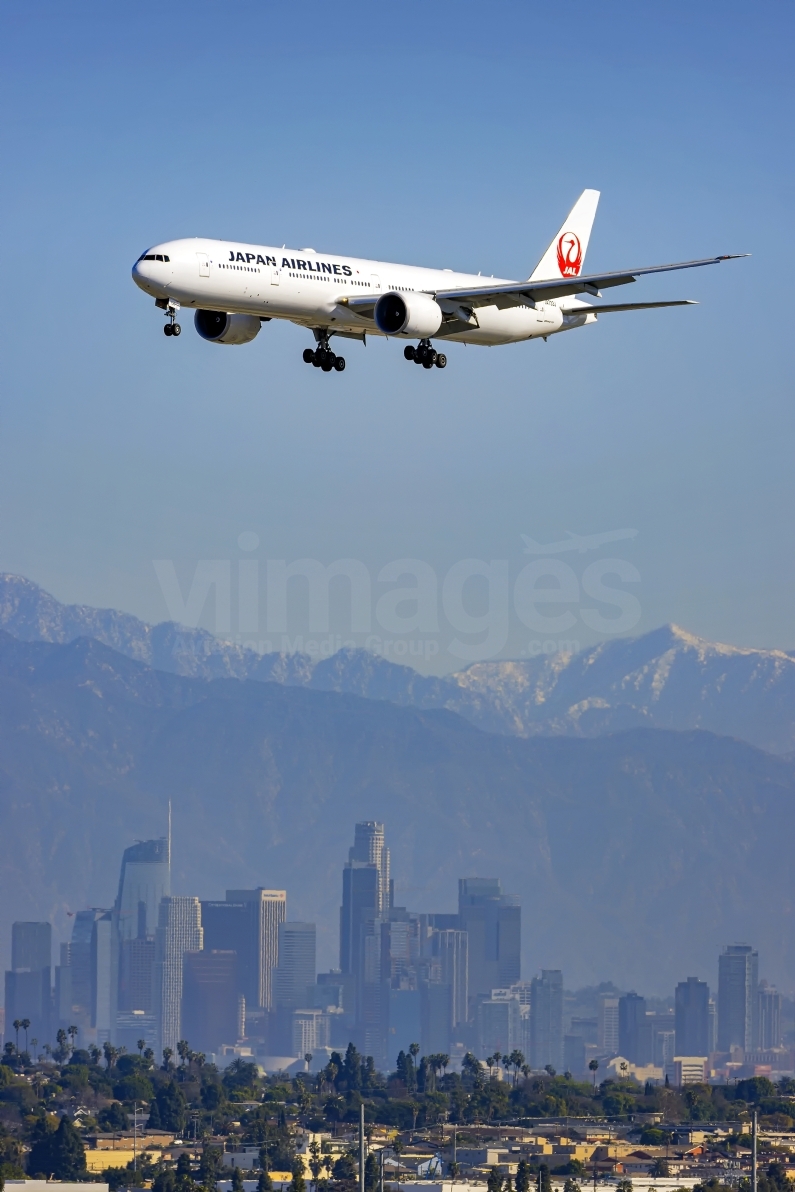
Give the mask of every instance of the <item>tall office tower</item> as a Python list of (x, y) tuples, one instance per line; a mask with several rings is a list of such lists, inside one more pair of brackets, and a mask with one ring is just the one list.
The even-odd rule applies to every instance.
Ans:
[(613, 1056), (619, 1053), (619, 998), (612, 996), (602, 996), (599, 1003), (597, 1044), (604, 1055)]
[(237, 957), (233, 951), (204, 951), (185, 951), (183, 959), (182, 1002), (181, 1014), (182, 1035), (193, 1049), (209, 1055), (218, 1051), (223, 1044), (235, 1044), (244, 1032), (244, 1002), (238, 994)]
[(170, 895), (170, 846), (167, 838), (139, 842), (124, 850), (115, 909), (118, 917), (118, 930), (121, 941), (154, 936), (158, 920), (160, 901)]
[(204, 944), (201, 920), (201, 905), (196, 897), (169, 897), (161, 899), (155, 938), (155, 957), (153, 969), (154, 1007), (159, 1037), (158, 1054), (167, 1046), (175, 1053), (178, 1041), (184, 1036), (181, 1022), (183, 959), (186, 953), (200, 952)]
[(285, 921), (279, 925), (278, 963), (274, 975), (274, 998), (276, 1008), (280, 1010), (292, 1010), (309, 1007), (310, 989), (314, 987), (316, 975), (316, 927), (314, 923), (294, 922)]
[(439, 961), (440, 972), (439, 977), (441, 983), (450, 986), (450, 1024), (452, 1029), (465, 1025), (468, 1019), (468, 933), (464, 931), (446, 929), (433, 932), (432, 940), (432, 956)]
[(92, 1026), (96, 1032), (96, 1040), (99, 1047), (105, 1042), (114, 1042), (116, 1026), (118, 986), (118, 961), (119, 943), (115, 910), (99, 913), (93, 925), (91, 945), (92, 995)]
[(493, 989), (510, 987), (520, 980), (521, 960), (521, 908), (516, 898), (502, 894), (499, 879), (464, 878), (459, 880), (459, 927), (468, 933), (469, 976), (468, 981), (469, 1019), (473, 1020), (478, 998), (489, 995)]
[[(114, 914), (118, 937), (118, 985), (116, 1009), (127, 1021), (134, 1012), (148, 1016), (153, 1012), (153, 967), (155, 955), (154, 939), (161, 900), (170, 895), (170, 837), (138, 842), (124, 850)], [(114, 1036), (114, 1043), (122, 1041)]]
[(708, 1010), (708, 1055), (712, 1055), (717, 1049), (717, 1006), (714, 998), (710, 998)]
[(675, 1038), (676, 1056), (709, 1056), (709, 990), (707, 984), (694, 977), (688, 977), (687, 980), (678, 984), (675, 993)]
[(477, 1003), (476, 1020), (478, 1059), (484, 1059), (496, 1051), (506, 1056), (521, 1046), (522, 1038), (520, 1001), (510, 989), (494, 989), (488, 998), (480, 998)]
[(651, 1023), (647, 1020), (645, 999), (633, 991), (619, 998), (618, 1014), (619, 1022), (619, 1053), (633, 1064), (644, 1065), (651, 1063), (652, 1055)]
[[(385, 844), (384, 825), (373, 821), (356, 823), (354, 845), (350, 848), (348, 860), (343, 870), (343, 892), (340, 913), (340, 967), (342, 972), (354, 974), (361, 980), (361, 944), (365, 922), (388, 916), (392, 901), (392, 884), (390, 874), (390, 853)], [(366, 928), (366, 934), (372, 934), (372, 928)]]
[(729, 1053), (734, 1046), (748, 1051), (755, 1046), (757, 1037), (758, 989), (758, 954), (748, 945), (728, 945), (719, 958), (718, 1003), (718, 1030), (717, 1051)]
[(12, 925), (12, 967), (5, 975), (5, 1011), (6, 1033), (10, 1039), (11, 1025), (15, 1019), (27, 1019), (31, 1022), (27, 1032), (29, 1038), (36, 1037), (42, 1044), (49, 1039), (52, 995), (52, 931), (50, 923), (28, 922), (17, 922)]
[(356, 823), (354, 844), (349, 851), (349, 863), (366, 864), (374, 865), (379, 873), (377, 910), (380, 916), (389, 909), (391, 902), (390, 850), (385, 845), (384, 824), (373, 821)]
[(258, 888), (251, 890), (227, 890), (226, 895), (227, 902), (248, 904), (251, 917), (251, 947), (247, 957), (242, 957), (246, 974), (246, 1005), (254, 1009), (271, 1009), (273, 1005), (273, 971), (278, 964), (279, 926), (286, 918), (286, 891)]
[(201, 919), (204, 938), (204, 948), (209, 951), (234, 951), (237, 955), (237, 969), (238, 993), (245, 997), (247, 1006), (252, 1010), (258, 1006), (260, 979), (258, 908), (255, 902), (217, 901), (201, 901)]
[(563, 1064), (563, 979), (561, 970), (542, 970), (541, 976), (532, 979), (531, 986), (530, 1029), (530, 1052), (529, 1061), (532, 1068), (541, 1069), (549, 1065), (560, 1071)]
[(91, 1025), (92, 1013), (92, 939), (95, 922), (103, 912), (95, 908), (76, 912), (68, 948), (70, 1022), (64, 1025), (77, 1025), (81, 1033)]
[(781, 1047), (781, 1030), (781, 995), (773, 988), (762, 983), (758, 992), (758, 1047), (764, 1050)]
[(343, 871), (343, 891), (340, 915), (340, 968), (342, 972), (358, 975), (361, 968), (360, 959), (363, 924), (367, 921), (372, 921), (379, 917), (379, 871), (374, 864), (349, 861)]

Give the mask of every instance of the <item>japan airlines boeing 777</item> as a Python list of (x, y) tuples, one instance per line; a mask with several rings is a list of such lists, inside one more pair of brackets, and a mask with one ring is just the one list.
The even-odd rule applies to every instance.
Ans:
[(744, 253), (674, 264), (589, 275), (582, 271), (600, 192), (585, 189), (529, 279), (522, 282), (325, 254), (306, 247), (298, 250), (203, 239), (183, 239), (157, 245), (141, 255), (131, 271), (136, 285), (152, 296), (167, 318), (165, 334), (178, 337), (181, 329), (175, 317), (181, 306), (195, 308), (194, 323), (201, 338), (217, 344), (243, 344), (255, 339), (263, 322), (284, 318), (312, 330), (317, 347), (304, 349), (303, 360), (327, 372), (344, 370), (346, 361), (329, 347), (331, 336), (365, 341), (367, 333), (419, 342), (404, 346), (404, 357), (428, 368), (445, 368), (448, 357), (432, 347), (432, 339), (492, 346), (540, 338), (593, 323), (603, 313), (693, 304), (687, 300), (591, 305), (577, 295), (602, 296), (600, 291), (636, 281), (638, 276), (713, 264)]

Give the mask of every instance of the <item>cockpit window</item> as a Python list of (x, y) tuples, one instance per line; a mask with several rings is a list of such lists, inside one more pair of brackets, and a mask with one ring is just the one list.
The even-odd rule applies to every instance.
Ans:
[(170, 262), (170, 256), (163, 254), (150, 254), (144, 254), (138, 259), (145, 261), (155, 261)]

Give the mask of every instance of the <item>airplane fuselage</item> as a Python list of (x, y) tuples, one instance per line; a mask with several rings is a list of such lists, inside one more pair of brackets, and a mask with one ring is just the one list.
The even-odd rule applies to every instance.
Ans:
[[(312, 249), (294, 249), (197, 238), (171, 241), (151, 248), (132, 267), (135, 284), (156, 299), (167, 299), (187, 308), (254, 315), (262, 319), (285, 319), (312, 329), (326, 328), (328, 332), (361, 338), (363, 334), (382, 335), (372, 318), (347, 305), (350, 300), (372, 298), (374, 304), (384, 293), (431, 294), (441, 290), (511, 284), (508, 280), (317, 252)], [(480, 307), (468, 323), (462, 323), (454, 303), (448, 303), (445, 320), (433, 337), (479, 345), (497, 345), (543, 337), (596, 320), (585, 303), (576, 314), (563, 312), (560, 298), (501, 309), (497, 305)], [(395, 338), (416, 339), (416, 333), (397, 333)], [(564, 304), (569, 308), (578, 303), (570, 298)]]

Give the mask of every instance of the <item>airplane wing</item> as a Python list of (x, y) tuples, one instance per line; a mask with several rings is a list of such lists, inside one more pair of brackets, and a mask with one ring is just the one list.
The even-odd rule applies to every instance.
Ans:
[(374, 309), (378, 299), (383, 295), (379, 294), (375, 296), (347, 297), (343, 297), (337, 300), (340, 305), (344, 305), (355, 314), (361, 317), (372, 319), (374, 316)]
[(562, 313), (571, 315), (608, 313), (624, 311), (699, 304), (693, 300), (676, 300), (674, 301), (663, 301), (617, 304), (583, 305), (578, 307), (562, 308)]
[(528, 281), (504, 285), (477, 287), (469, 289), (440, 290), (435, 292), (436, 299), (447, 299), (475, 307), (491, 305), (501, 308), (518, 305), (534, 304), (538, 300), (551, 299), (585, 293), (597, 296), (600, 290), (633, 282), (644, 275), (705, 266), (750, 254), (728, 254), (718, 257), (624, 271), (542, 281)]

